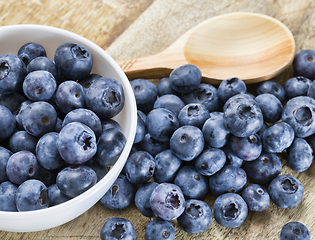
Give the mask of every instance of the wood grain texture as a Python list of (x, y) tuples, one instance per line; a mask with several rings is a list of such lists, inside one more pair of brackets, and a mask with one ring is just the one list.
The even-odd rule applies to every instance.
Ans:
[[(61, 1), (36, 0), (20, 1), (9, 0), (0, 2), (0, 25), (5, 25), (26, 23), (50, 25), (72, 31), (85, 37), (102, 47), (118, 61), (141, 57), (158, 53), (170, 45), (187, 30), (204, 20), (220, 14), (236, 11), (244, 11), (262, 13), (273, 17), (283, 22), (293, 33), (296, 43), (296, 52), (308, 48), (315, 49), (315, 1), (309, 0), (260, 0), (256, 1), (244, 0), (115, 0), (77, 1), (73, 0)], [(214, 220), (208, 230), (200, 234), (188, 234), (181, 230), (176, 221), (172, 221), (176, 231), (176, 239), (186, 240), (221, 239), (278, 239), (279, 233), (283, 225), (289, 221), (299, 221), (305, 224), (311, 232), (313, 239), (315, 235), (315, 209), (314, 163), (305, 173), (295, 173), (287, 167), (284, 156), (282, 156), (283, 170), (282, 174), (287, 173), (297, 177), (304, 185), (305, 193), (301, 204), (291, 209), (281, 209), (272, 203), (267, 210), (261, 213), (255, 213), (251, 212), (242, 226), (236, 229), (225, 228), (218, 225)], [(98, 202), (94, 207), (76, 219), (61, 226), (44, 231), (29, 233), (22, 233), (0, 232), (0, 239), (41, 239), (82, 240), (99, 239), (100, 231), (105, 221), (111, 217), (123, 217), (131, 220), (136, 230), (137, 239), (144, 239), (145, 226), (153, 219), (142, 216), (133, 204), (124, 211), (114, 211), (106, 209)], [(283, 83), (293, 75), (292, 67), (274, 79)], [(204, 200), (212, 207), (215, 199), (210, 193)], [(256, 85), (250, 85), (249, 90), (253, 92)]]

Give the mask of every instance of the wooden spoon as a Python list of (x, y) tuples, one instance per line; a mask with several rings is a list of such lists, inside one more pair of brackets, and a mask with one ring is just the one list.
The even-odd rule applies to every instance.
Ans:
[(214, 84), (219, 84), (222, 80), (233, 77), (237, 77), (248, 83), (252, 83), (267, 80), (272, 78), (284, 71), (293, 61), (295, 53), (295, 43), (293, 35), (287, 27), (279, 21), (271, 17), (262, 14), (243, 12), (237, 12), (217, 16), (203, 22), (188, 31), (170, 46), (160, 53), (150, 56), (137, 58), (130, 60), (119, 62), (120, 67), (122, 68), (130, 80), (137, 78), (157, 78), (168, 77), (172, 70), (177, 68), (185, 64), (194, 64), (201, 69), (203, 76), (203, 82)]

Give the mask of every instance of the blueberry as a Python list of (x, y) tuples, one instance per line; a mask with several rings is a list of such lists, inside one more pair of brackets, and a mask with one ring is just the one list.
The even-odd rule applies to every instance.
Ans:
[(97, 182), (99, 181), (109, 172), (110, 168), (111, 167), (106, 167), (102, 166), (99, 164), (98, 163), (95, 159), (96, 158), (93, 158), (91, 159), (84, 164), (90, 167), (94, 170), (97, 176)]
[(185, 199), (201, 199), (205, 197), (207, 193), (209, 188), (208, 183), (208, 178), (204, 176), (197, 171), (194, 166), (192, 166), (186, 165), (181, 167), (176, 175), (173, 183), (180, 187), (185, 197)]
[(8, 160), (6, 168), (6, 172), (8, 177), (10, 181), (16, 184), (20, 184), (24, 182), (25, 180), (36, 177), (38, 173), (39, 169), (39, 165), (36, 158), (35, 154), (25, 150), (12, 154)]
[(15, 201), (16, 193), (18, 186), (9, 181), (5, 181), (0, 184), (0, 211), (6, 211), (13, 212), (17, 212), (16, 202)]
[(86, 92), (85, 98), (86, 102), (86, 106), (97, 114), (101, 120), (109, 119), (117, 115), (123, 109), (125, 101), (125, 97), (123, 88), (121, 83), (114, 79), (110, 78), (100, 78), (92, 83), (92, 84)]
[(154, 157), (159, 153), (165, 150), (169, 149), (169, 142), (162, 142), (155, 139), (151, 137), (150, 133), (147, 133), (144, 137), (140, 144), (142, 150), (143, 150), (149, 153)]
[(34, 101), (28, 100), (23, 101), (21, 104), (20, 104), (18, 108), (14, 113), (15, 118), (16, 122), (16, 128), (20, 130), (24, 130), (22, 122), (22, 115), (25, 110), (27, 110), (27, 106), (33, 102)]
[(290, 147), (288, 148), (286, 152), (286, 156), (287, 162), (291, 169), (297, 172), (303, 172), (307, 170), (311, 165), (313, 161), (313, 151), (311, 147), (305, 139), (299, 138), (295, 138), (292, 143)]
[(49, 207), (49, 203), (50, 201), (48, 197), (48, 190), (46, 186), (40, 181), (35, 179), (29, 179), (22, 183), (18, 188), (16, 192), (16, 198), (15, 198), (17, 210), (20, 212), (23, 211), (30, 211), (34, 210), (45, 209)]
[(55, 79), (53, 75), (47, 71), (42, 70), (38, 70), (30, 73), (26, 76), (24, 81), (23, 84), (23, 90), (24, 94), (28, 97), (28, 99), (35, 101), (47, 101), (52, 98), (53, 94), (54, 94), (57, 87), (57, 84)]
[(181, 126), (188, 125), (199, 127), (201, 130), (205, 122), (209, 117), (209, 112), (207, 108), (202, 104), (198, 103), (192, 103), (185, 105), (180, 111), (178, 115), (178, 119)]
[(152, 138), (159, 141), (164, 142), (168, 142), (170, 139), (174, 131), (179, 127), (179, 123), (177, 118), (174, 113), (169, 110), (165, 108), (158, 108), (150, 111), (147, 116), (146, 121), (145, 120), (146, 127)]
[(118, 177), (109, 189), (102, 197), (100, 200), (101, 204), (105, 207), (109, 209), (118, 210), (122, 210), (126, 208), (133, 202), (135, 195), (135, 187), (128, 180), (125, 175), (121, 174)]
[(36, 143), (37, 145), (38, 139), (38, 138), (34, 136), (30, 135), (30, 134), (23, 130), (19, 131), (17, 131), (10, 137), (9, 142), (9, 149), (14, 153), (23, 150), (27, 150), (31, 152), (35, 153)]
[(0, 134), (0, 138), (7, 138), (9, 137), (15, 132), (16, 128), (16, 119), (9, 109), (4, 106), (0, 105)]
[(230, 147), (229, 143), (228, 145), (225, 145), (222, 149), (224, 152), (226, 156), (226, 165), (231, 165), (237, 167), (241, 167), (243, 164), (244, 160), (238, 157)]
[(75, 109), (80, 108), (84, 108), (85, 106), (85, 93), (82, 86), (78, 83), (74, 81), (70, 80), (66, 81), (65, 81), (58, 85), (55, 94), (53, 98), (55, 103), (60, 111), (65, 114), (66, 114)]
[(233, 102), (235, 100), (242, 99), (246, 99), (253, 102), (254, 103), (256, 103), (255, 98), (255, 96), (251, 94), (246, 92), (247, 93), (241, 93), (234, 95), (228, 99), (227, 100), (224, 104), (223, 107), (223, 112), (225, 111), (232, 101)]
[(92, 73), (90, 73), (90, 74), (78, 80), (80, 81), (77, 81), (81, 84), (85, 92), (86, 91), (87, 91), (94, 81), (99, 79), (103, 77), (102, 76), (98, 74)]
[(269, 194), (264, 188), (257, 184), (249, 184), (249, 185), (245, 187), (241, 193), (241, 195), (247, 204), (250, 211), (263, 211), (267, 209), (270, 203), (270, 198)]
[(185, 202), (185, 210), (182, 215), (177, 218), (178, 223), (184, 231), (190, 233), (194, 234), (201, 233), (207, 230), (211, 224), (212, 220), (212, 211), (209, 205), (203, 201), (194, 199), (190, 199)]
[(244, 166), (243, 167), (247, 174), (248, 178), (252, 180), (254, 183), (261, 184), (268, 184), (275, 178), (279, 175), (282, 170), (282, 164), (280, 159), (276, 154), (272, 153), (268, 153), (263, 151), (259, 157), (256, 160), (252, 161), (248, 161), (244, 162)]
[(127, 178), (132, 184), (139, 185), (143, 184), (150, 180), (154, 173), (155, 167), (155, 161), (153, 157), (148, 152), (144, 151), (137, 151), (128, 157), (127, 161), (125, 165), (125, 169)]
[(7, 163), (10, 157), (13, 153), (11, 151), (4, 147), (0, 146), (0, 183), (5, 181), (9, 180), (6, 173), (6, 169)]
[(169, 78), (171, 82), (171, 87), (176, 91), (182, 93), (187, 93), (191, 91), (195, 90), (200, 83), (202, 78), (202, 74), (199, 68), (196, 66), (192, 64), (187, 64), (179, 67), (173, 70), (170, 74)]
[(48, 170), (44, 168), (39, 165), (39, 168), (38, 173), (35, 179), (39, 180), (43, 183), (44, 183), (46, 187), (52, 186), (51, 185), (56, 183), (56, 178), (58, 174), (61, 169)]
[(180, 167), (182, 163), (182, 161), (174, 155), (170, 149), (168, 149), (158, 153), (155, 157), (155, 163), (154, 180), (159, 183), (166, 182), (172, 182), (174, 179), (176, 174)]
[(158, 95), (161, 97), (162, 96), (168, 94), (181, 95), (178, 92), (171, 88), (171, 83), (168, 77), (166, 77), (161, 79), (160, 79), (158, 83), (157, 84)]
[(282, 228), (280, 232), (280, 240), (292, 239), (297, 240), (309, 240), (311, 239), (309, 230), (308, 229), (305, 225), (299, 222), (292, 221), (287, 223), (282, 227)]
[(313, 116), (315, 115), (315, 99), (307, 96), (299, 96), (293, 98), (288, 101), (284, 107), (282, 115), (282, 121), (288, 123), (293, 129), (297, 137), (305, 138), (315, 133), (315, 121)]
[(202, 130), (205, 142), (207, 146), (211, 147), (220, 148), (226, 145), (228, 141), (230, 136), (230, 132), (227, 130), (225, 126), (224, 115), (222, 112), (211, 112), (208, 119), (207, 119), (202, 127)]
[(216, 148), (208, 148), (203, 151), (195, 160), (195, 167), (198, 172), (205, 176), (210, 176), (222, 169), (226, 162), (226, 156), (223, 150)]
[(62, 77), (66, 79), (73, 80), (77, 80), (82, 78), (86, 76), (90, 73), (92, 68), (93, 62), (92, 56), (88, 49), (76, 43), (69, 42), (61, 45), (57, 48), (54, 55), (54, 59), (57, 70)]
[(119, 129), (115, 128), (111, 128), (102, 132), (97, 142), (97, 151), (95, 155), (95, 158), (98, 163), (102, 166), (106, 167), (110, 167), (114, 165), (120, 156), (125, 146), (127, 140), (126, 139), (125, 135)]
[(195, 126), (191, 126), (187, 125), (188, 126), (183, 126), (177, 129), (173, 134), (170, 140), (170, 148), (172, 151), (174, 155), (175, 155), (180, 159), (184, 161), (190, 161), (197, 157), (203, 150), (204, 148), (205, 143), (204, 142), (204, 138), (201, 130)]
[(155, 188), (159, 185), (157, 182), (148, 182), (140, 186), (136, 192), (135, 197), (135, 204), (137, 208), (141, 214), (147, 217), (155, 217), (155, 215), (152, 210), (150, 204), (150, 198), (151, 194)]
[(14, 92), (10, 94), (0, 94), (0, 105), (7, 107), (13, 114), (18, 110), (22, 102), (25, 101), (25, 97), (21, 94), (17, 92)]
[(260, 138), (258, 134), (254, 134), (247, 137), (242, 137), (244, 138), (233, 136), (235, 135), (231, 135), (229, 143), (230, 143), (230, 147), (231, 149), (237, 156), (245, 161), (252, 161), (258, 158), (260, 155), (262, 151), (262, 143)]
[(51, 131), (53, 131), (56, 125), (57, 119), (57, 113), (55, 109), (52, 105), (47, 102), (43, 101), (38, 101), (30, 104), (26, 107), (22, 114), (21, 118), (23, 126), (24, 129), (30, 134), (36, 137), (40, 137), (45, 134)]
[(304, 190), (303, 186), (299, 180), (291, 175), (285, 174), (286, 175), (281, 175), (277, 177), (271, 181), (268, 187), (268, 192), (272, 201), (278, 206), (282, 208), (291, 208), (297, 206), (301, 201), (303, 196)]
[(121, 131), (123, 131), (121, 126), (120, 125), (116, 120), (112, 119), (103, 119), (102, 121), (101, 119), (102, 131), (106, 131), (104, 130), (111, 128), (116, 128), (120, 130)]
[(0, 56), (0, 81), (1, 79), (0, 88), (0, 93), (3, 94), (11, 94), (11, 93), (19, 91), (22, 87), (23, 82), (25, 77), (27, 73), (26, 68), (23, 62), (19, 59), (17, 55), (10, 53), (8, 53)]
[(48, 188), (48, 197), (50, 200), (50, 205), (48, 206), (55, 206), (59, 204), (63, 203), (71, 199), (71, 198), (63, 194), (58, 187), (56, 183), (51, 185)]
[(261, 110), (263, 115), (264, 121), (268, 123), (274, 123), (280, 120), (281, 118), (282, 113), (283, 109), (283, 106), (279, 99), (275, 96), (269, 93), (259, 94), (255, 99), (256, 103), (257, 103)]
[(181, 190), (177, 185), (170, 183), (161, 183), (155, 188), (151, 194), (150, 199), (150, 204), (151, 208), (155, 215), (161, 218), (161, 219), (169, 221), (177, 218), (184, 212), (185, 208), (185, 199), (183, 194)]
[(59, 153), (57, 145), (57, 141), (59, 136), (58, 133), (54, 132), (49, 132), (41, 137), (37, 142), (35, 150), (38, 162), (44, 168), (48, 170), (52, 170), (57, 169), (65, 165), (66, 162), (62, 159)]
[(100, 236), (101, 240), (113, 239), (128, 240), (135, 240), (136, 238), (136, 233), (134, 228), (131, 222), (128, 220), (124, 218), (120, 218), (112, 217), (114, 218), (109, 218), (104, 224), (101, 230)]
[(258, 85), (256, 88), (256, 94), (258, 95), (266, 93), (272, 94), (277, 97), (280, 101), (282, 103), (284, 102), (286, 95), (285, 97), (285, 92), (284, 88), (280, 83), (273, 80), (267, 80), (269, 81), (264, 81), (258, 84)]
[(156, 218), (149, 222), (149, 223), (146, 228), (145, 233), (145, 240), (175, 240), (175, 229), (171, 222), (158, 218)]
[(307, 96), (307, 93), (310, 86), (312, 82), (311, 80), (305, 77), (301, 76), (297, 76), (287, 80), (284, 86), (285, 91), (286, 95), (287, 98), (290, 99), (294, 97), (301, 96)]
[(87, 126), (79, 122), (70, 122), (62, 128), (58, 136), (57, 143), (57, 147), (60, 155), (67, 163), (72, 164), (81, 164), (87, 161), (93, 157), (97, 153), (97, 148), (96, 137), (93, 131)]
[(226, 79), (222, 81), (219, 85), (218, 90), (218, 96), (220, 100), (224, 103), (231, 97), (235, 95), (240, 93), (244, 93), (247, 91), (247, 87), (244, 81), (236, 77), (231, 78), (227, 79)]
[(34, 59), (38, 57), (46, 57), (47, 55), (45, 48), (40, 44), (35, 42), (28, 42), (20, 47), (18, 50), (17, 54), (19, 58), (23, 61), (26, 66)]
[(315, 59), (315, 50), (309, 49), (305, 49), (296, 54), (294, 59), (293, 62), (293, 67), (294, 73), (298, 76), (303, 76), (310, 79), (310, 80), (314, 80), (315, 78), (315, 63), (314, 65)]
[(145, 79), (135, 79), (131, 81), (130, 82), (131, 86), (133, 90), (135, 98), (136, 99), (137, 109), (143, 112), (147, 112), (153, 109), (154, 104), (157, 98), (157, 87), (151, 82)]
[(246, 173), (242, 168), (236, 167), (229, 165), (225, 165), (220, 171), (213, 175), (209, 177), (209, 184), (210, 192), (216, 196), (218, 196), (228, 192), (232, 192), (233, 193), (239, 192), (243, 189), (247, 182), (247, 175)]
[(277, 122), (277, 123), (273, 125), (264, 131), (263, 135), (261, 140), (263, 145), (263, 150), (267, 152), (274, 153), (280, 153), (285, 151), (292, 143), (294, 139), (295, 135), (293, 128), (287, 123), (285, 122)]
[(56, 183), (61, 192), (67, 196), (71, 198), (73, 198), (77, 196), (86, 191), (95, 185), (97, 181), (97, 177), (95, 171), (91, 168), (87, 166), (83, 165), (71, 165), (61, 170), (58, 174), (56, 179)]
[(137, 123), (136, 132), (135, 136), (134, 141), (133, 143), (135, 144), (141, 142), (144, 138), (144, 137), (147, 132), (145, 123), (139, 115), (138, 113), (137, 115)]
[(77, 108), (67, 113), (63, 120), (62, 125), (63, 126), (71, 122), (80, 122), (91, 128), (94, 132), (97, 138), (100, 136), (103, 130), (102, 125), (102, 123), (99, 117), (91, 110), (84, 108)]
[(153, 106), (154, 109), (159, 108), (165, 108), (169, 110), (170, 110), (177, 118), (180, 111), (185, 105), (185, 104), (177, 95), (171, 94), (167, 94), (160, 96), (155, 102)]
[(262, 126), (264, 121), (263, 120), (263, 115), (258, 105), (255, 101), (243, 98), (237, 98), (230, 102), (224, 111), (225, 125), (228, 131), (229, 131), (234, 135), (238, 137), (248, 137), (258, 132)]
[(248, 213), (248, 207), (244, 199), (239, 195), (235, 193), (225, 193), (217, 198), (214, 203), (213, 208), (213, 214), (216, 221), (219, 225), (226, 227), (232, 228), (236, 228), (242, 225), (242, 223), (246, 220)]
[(200, 103), (206, 106), (209, 112), (218, 111), (220, 110), (220, 101), (218, 96), (218, 92), (217, 88), (210, 84), (202, 83), (200, 83), (195, 90), (189, 92), (182, 95), (182, 97), (181, 97), (185, 104), (194, 103)]
[(27, 73), (34, 72), (32, 71), (42, 70), (47, 71), (52, 74), (55, 79), (57, 80), (58, 76), (57, 70), (55, 65), (53, 61), (46, 57), (35, 57), (27, 66)]

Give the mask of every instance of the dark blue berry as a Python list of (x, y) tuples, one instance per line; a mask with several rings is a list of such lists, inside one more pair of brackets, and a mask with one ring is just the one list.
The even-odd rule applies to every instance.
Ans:
[(47, 71), (53, 75), (56, 80), (57, 80), (58, 76), (57, 70), (55, 65), (53, 61), (46, 57), (35, 57), (27, 66), (27, 73), (34, 72), (32, 71), (42, 70)]
[(182, 108), (186, 105), (185, 104), (177, 95), (171, 94), (167, 94), (160, 96), (155, 102), (153, 107), (154, 109), (159, 108), (165, 108), (171, 111), (177, 117)]
[(258, 134), (254, 134), (247, 137), (237, 137), (233, 135), (231, 135), (229, 143), (230, 143), (230, 147), (231, 149), (237, 156), (245, 161), (252, 161), (258, 158), (260, 155), (262, 151), (262, 143), (260, 138)]
[(92, 56), (88, 49), (76, 43), (70, 42), (60, 45), (56, 50), (54, 56), (54, 61), (58, 72), (64, 79), (73, 80), (77, 80), (82, 78), (86, 76), (90, 73), (92, 68), (93, 62)]
[(315, 50), (310, 49), (306, 49), (297, 53), (294, 58), (293, 63), (293, 67), (294, 73), (298, 76), (303, 76), (310, 79), (310, 80), (314, 80), (315, 78)]
[(218, 224), (225, 227), (234, 228), (240, 227), (247, 217), (248, 213), (248, 207), (244, 199), (239, 195), (235, 193), (226, 193), (222, 195), (221, 195), (215, 200), (213, 208), (213, 214), (215, 219)]
[(207, 108), (203, 104), (199, 103), (192, 103), (185, 105), (180, 111), (178, 115), (178, 120), (181, 126), (188, 125), (199, 127), (201, 130), (205, 122), (209, 117), (209, 112)]
[(47, 188), (41, 181), (34, 179), (29, 179), (22, 183), (18, 188), (16, 192), (16, 198), (15, 198), (17, 210), (20, 212), (23, 211), (30, 211), (42, 209), (45, 209), (49, 207), (49, 203), (50, 201), (48, 197), (48, 192)]
[(256, 103), (257, 103), (261, 110), (264, 118), (264, 121), (268, 123), (274, 123), (280, 120), (281, 118), (282, 113), (283, 109), (283, 106), (279, 99), (275, 96), (269, 93), (259, 94), (255, 99)]
[(194, 199), (190, 199), (185, 202), (185, 210), (182, 215), (177, 218), (178, 223), (184, 231), (190, 233), (194, 234), (201, 233), (207, 230), (211, 224), (212, 220), (212, 211), (210, 207), (206, 202), (199, 200)]
[(244, 81), (236, 77), (234, 77), (232, 78), (226, 79), (221, 82), (218, 88), (218, 96), (220, 100), (224, 103), (231, 97), (235, 95), (240, 93), (244, 93), (247, 91), (247, 87)]
[(13, 212), (17, 212), (16, 202), (15, 201), (16, 193), (18, 186), (18, 185), (11, 183), (13, 182), (7, 181), (5, 181), (0, 184), (0, 211), (6, 211)]
[(205, 197), (208, 191), (209, 186), (208, 185), (208, 179), (197, 171), (194, 166), (192, 166), (187, 165), (181, 167), (175, 177), (174, 182), (176, 185), (180, 187), (185, 197), (185, 199), (201, 199)]
[(146, 228), (145, 233), (145, 240), (175, 240), (175, 229), (171, 222), (158, 218), (156, 218), (149, 222), (149, 223)]
[(196, 66), (192, 64), (187, 64), (179, 67), (173, 70), (170, 75), (169, 78), (171, 82), (171, 87), (176, 91), (182, 93), (187, 93), (191, 91), (195, 90), (200, 83), (202, 78), (202, 74), (199, 68)]
[(172, 88), (171, 87), (171, 83), (168, 77), (167, 77), (160, 79), (157, 85), (158, 95), (161, 96), (168, 94), (180, 95), (179, 93)]
[(263, 211), (267, 209), (270, 203), (270, 198), (269, 194), (264, 188), (257, 184), (249, 184), (249, 185), (245, 187), (241, 193), (241, 195), (247, 204), (250, 211)]
[(308, 90), (312, 82), (311, 80), (305, 77), (301, 76), (297, 76), (287, 80), (284, 86), (285, 91), (286, 95), (287, 98), (290, 99), (294, 97), (301, 96), (306, 96), (308, 92)]
[(122, 210), (126, 208), (133, 202), (135, 195), (135, 190), (136, 192), (134, 185), (129, 182), (125, 175), (121, 174), (118, 177), (109, 189), (102, 197), (100, 200), (101, 203), (104, 207), (115, 210)]
[(61, 192), (67, 196), (71, 198), (73, 198), (77, 196), (86, 191), (95, 185), (97, 181), (97, 177), (95, 171), (91, 168), (87, 166), (83, 165), (73, 165), (65, 168), (61, 170), (58, 174), (56, 179), (56, 183)]
[(294, 239), (295, 240), (310, 240), (311, 238), (310, 233), (307, 227), (303, 224), (299, 222), (292, 221), (285, 224), (282, 228), (280, 232), (280, 240)]
[(155, 188), (159, 185), (157, 182), (148, 182), (140, 186), (136, 192), (134, 201), (137, 208), (140, 212), (143, 215), (147, 217), (154, 217), (156, 216), (153, 212), (150, 205), (150, 198), (151, 194)]
[(26, 66), (34, 59), (38, 57), (46, 57), (47, 55), (45, 48), (40, 44), (35, 42), (28, 42), (20, 47), (17, 53), (18, 57), (23, 61)]
[(286, 96), (285, 95), (285, 91), (283, 87), (280, 83), (273, 80), (267, 80), (269, 81), (264, 81), (258, 84), (257, 88), (256, 89), (256, 94), (258, 95), (266, 93), (272, 94), (277, 97), (280, 101), (282, 104), (284, 101)]
[(195, 160), (195, 167), (198, 172), (205, 176), (210, 176), (222, 169), (226, 162), (226, 156), (223, 150), (216, 148), (208, 148), (203, 151)]
[(71, 199), (71, 198), (63, 194), (58, 187), (56, 183), (51, 185), (48, 188), (48, 197), (50, 200), (50, 205), (48, 206), (55, 206), (59, 204), (63, 203)]
[(159, 153), (165, 150), (169, 149), (169, 142), (162, 142), (155, 139), (149, 134), (151, 133), (147, 133), (144, 137), (140, 144), (142, 150), (143, 150), (149, 153), (154, 157)]
[(134, 228), (131, 222), (125, 218), (121, 218), (113, 217), (114, 218), (109, 218), (104, 224), (101, 230), (100, 236), (101, 240), (116, 239), (127, 240), (135, 240), (136, 238), (136, 233)]
[(291, 175), (285, 174), (286, 175), (281, 175), (277, 177), (271, 181), (268, 187), (268, 192), (272, 201), (278, 206), (282, 208), (291, 208), (297, 206), (301, 201), (304, 193), (304, 189), (303, 186), (299, 180)]
[(34, 136), (30, 135), (30, 134), (23, 130), (19, 131), (17, 131), (10, 137), (9, 142), (9, 149), (14, 153), (23, 150), (27, 150), (31, 152), (35, 153), (35, 149), (38, 141), (38, 138)]

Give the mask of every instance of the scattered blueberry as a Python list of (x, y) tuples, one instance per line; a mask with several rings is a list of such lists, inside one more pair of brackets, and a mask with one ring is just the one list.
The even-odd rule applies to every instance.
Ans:
[(156, 218), (149, 222), (149, 223), (146, 228), (145, 233), (145, 240), (175, 240), (175, 229), (171, 222), (158, 218)]
[(245, 161), (252, 161), (258, 158), (260, 155), (262, 151), (262, 143), (260, 138), (258, 134), (254, 134), (247, 137), (237, 137), (233, 135), (232, 134), (229, 141), (231, 150), (240, 158)]
[(156, 216), (152, 210), (150, 204), (150, 198), (151, 194), (155, 188), (159, 185), (157, 182), (147, 182), (139, 187), (135, 194), (135, 199), (134, 197), (135, 204), (137, 208), (141, 214), (147, 217), (154, 217)]
[(287, 98), (290, 99), (294, 97), (301, 96), (307, 96), (308, 90), (312, 82), (311, 80), (305, 77), (301, 76), (297, 76), (287, 80), (284, 86), (285, 91), (286, 95)]
[(285, 91), (283, 86), (279, 83), (273, 80), (269, 80), (267, 81), (263, 81), (260, 83), (258, 85), (256, 89), (256, 94), (258, 95), (266, 93), (272, 94), (277, 97), (280, 101), (282, 104), (284, 101), (286, 96), (285, 95)]
[(210, 207), (206, 202), (199, 200), (194, 199), (190, 199), (185, 202), (185, 210), (182, 215), (177, 218), (177, 222), (182, 228), (185, 232), (196, 234), (197, 233), (201, 233), (207, 230), (211, 224), (212, 220), (212, 211)]
[(315, 78), (315, 51), (311, 49), (306, 49), (297, 53), (294, 58), (293, 63), (293, 67), (294, 73), (298, 76), (303, 76), (313, 81)]
[(126, 208), (133, 202), (135, 195), (135, 190), (136, 192), (134, 185), (129, 182), (125, 175), (121, 174), (118, 177), (109, 189), (102, 197), (100, 200), (101, 203), (104, 207), (115, 210), (121, 210)]
[(20, 47), (18, 50), (17, 54), (20, 59), (24, 62), (25, 66), (26, 66), (34, 59), (38, 57), (46, 57), (47, 55), (45, 48), (40, 44), (35, 42), (28, 42)]
[(282, 228), (280, 232), (280, 240), (292, 239), (297, 240), (309, 240), (311, 239), (309, 230), (308, 229), (305, 225), (299, 222), (292, 221), (287, 223), (282, 227)]
[(185, 199), (183, 194), (181, 190), (177, 185), (170, 183), (161, 183), (155, 188), (151, 194), (150, 199), (150, 204), (151, 208), (155, 215), (161, 218), (161, 219), (169, 221), (177, 218), (184, 212), (185, 208)]
[(283, 109), (283, 105), (282, 104), (278, 98), (272, 94), (268, 93), (258, 95), (255, 99), (256, 103), (257, 103), (261, 110), (263, 115), (264, 121), (268, 123), (274, 123), (280, 120), (281, 118), (282, 113)]
[(241, 193), (241, 195), (247, 204), (250, 211), (263, 211), (267, 209), (270, 203), (270, 198), (269, 194), (264, 188), (257, 184), (249, 184), (249, 185), (245, 187)]
[(248, 207), (244, 199), (239, 195), (235, 193), (227, 193), (220, 195), (215, 201), (213, 207), (213, 214), (215, 219), (218, 224), (225, 227), (234, 228), (239, 227), (244, 222), (247, 217), (248, 213)]
[(17, 131), (10, 137), (9, 142), (9, 148), (13, 153), (24, 150), (27, 150), (31, 152), (35, 153), (35, 149), (38, 141), (38, 138), (34, 136), (30, 135), (30, 134), (23, 130), (19, 131)]
[(235, 95), (240, 93), (244, 93), (247, 91), (247, 87), (244, 81), (236, 77), (234, 77), (232, 78), (226, 79), (221, 82), (218, 88), (218, 96), (220, 100), (224, 103), (231, 97)]
[(114, 218), (109, 218), (104, 224), (101, 230), (100, 236), (101, 240), (113, 239), (126, 240), (135, 240), (136, 238), (136, 233), (134, 228), (131, 222), (125, 218), (121, 218), (113, 217)]
[(298, 179), (290, 175), (286, 174), (277, 177), (271, 181), (268, 187), (268, 192), (270, 196), (270, 199), (278, 206), (282, 208), (290, 208), (294, 207), (300, 203), (302, 199), (304, 191), (303, 185), (301, 183)]
[(176, 91), (182, 93), (187, 93), (196, 89), (199, 84), (200, 84), (202, 78), (202, 74), (199, 68), (196, 66), (192, 64), (187, 64), (179, 67), (173, 70), (169, 76), (169, 78), (171, 82), (171, 87)]
[(160, 96), (168, 94), (180, 95), (179, 93), (172, 88), (171, 87), (171, 83), (168, 77), (167, 77), (160, 79), (157, 85), (158, 95)]
[(180, 126), (189, 125), (195, 126), (201, 129), (202, 129), (203, 126), (205, 122), (209, 117), (209, 112), (205, 105), (204, 105), (200, 103), (190, 103), (186, 105), (180, 110), (180, 111), (178, 115), (178, 119)]
[(149, 153), (154, 157), (159, 153), (165, 150), (169, 149), (169, 142), (162, 142), (155, 139), (149, 134), (151, 133), (147, 133), (144, 137), (142, 141), (140, 143), (141, 149)]
[(177, 118), (180, 111), (185, 105), (185, 104), (177, 95), (171, 94), (167, 94), (160, 96), (155, 102), (153, 106), (154, 109), (159, 108), (165, 108), (169, 110), (170, 110)]

